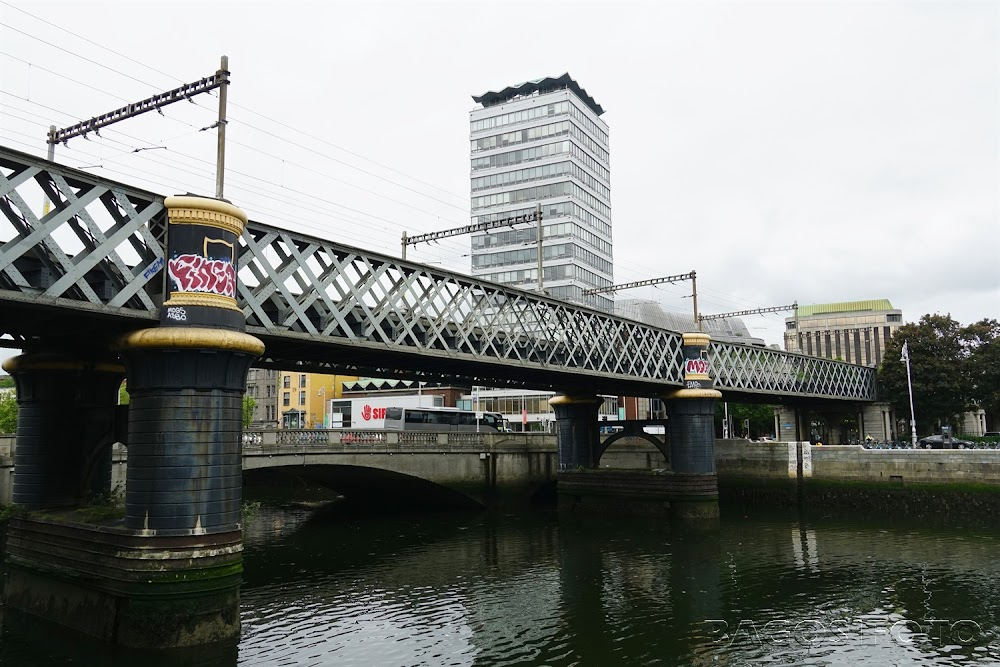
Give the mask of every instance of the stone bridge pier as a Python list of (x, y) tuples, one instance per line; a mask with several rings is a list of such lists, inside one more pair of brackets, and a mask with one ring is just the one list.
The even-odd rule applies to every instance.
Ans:
[(909, 434), (904, 430), (901, 434), (896, 431), (896, 422), (890, 404), (881, 402), (850, 405), (835, 410), (823, 405), (810, 405), (782, 406), (775, 409), (775, 429), (779, 441), (808, 441), (821, 442), (826, 445), (836, 445), (862, 441), (869, 436), (878, 441), (898, 439), (909, 441)]
[[(721, 393), (713, 388), (708, 371), (707, 351), (710, 337), (700, 333), (684, 333), (683, 354), (685, 369), (685, 387), (664, 394), (668, 416), (665, 443), (638, 426), (633, 430), (620, 432), (601, 442), (598, 418), (599, 397), (564, 394), (549, 400), (556, 413), (559, 469), (557, 487), (560, 509), (571, 511), (665, 515), (678, 520), (713, 524), (719, 515), (717, 481), (714, 456), (714, 406)], [(647, 440), (659, 449), (669, 463), (670, 470), (607, 470), (600, 467), (601, 454), (617, 440), (628, 437)]]
[[(128, 333), (113, 345), (125, 365), (85, 362), (48, 355), (23, 355), (6, 366), (18, 383), (19, 419), (15, 451), (14, 501), (29, 512), (9, 522), (6, 544), (6, 606), (127, 646), (165, 648), (239, 639), (239, 596), (242, 568), (242, 483), (241, 436), (242, 398), (249, 366), (264, 350), (263, 342), (245, 333), (245, 319), (236, 302), (237, 243), (247, 217), (227, 201), (173, 196), (166, 200), (169, 221), (166, 290), (159, 327)], [(96, 520), (78, 507), (90, 497), (110, 492), (111, 457), (118, 385), (126, 374), (130, 396), (127, 436), (128, 454), (124, 520)], [(68, 391), (75, 397), (68, 415), (64, 400)], [(88, 428), (88, 413), (99, 423)]]

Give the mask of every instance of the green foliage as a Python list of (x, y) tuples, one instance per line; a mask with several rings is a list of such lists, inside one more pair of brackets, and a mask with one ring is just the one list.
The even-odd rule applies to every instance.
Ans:
[(244, 501), (242, 505), (242, 517), (244, 521), (248, 521), (259, 515), (261, 508), (261, 502), (257, 501)]
[(123, 518), (125, 514), (125, 496), (124, 489), (121, 485), (117, 485), (107, 493), (95, 495), (88, 500), (86, 504), (79, 509), (78, 518), (87, 523), (99, 523)]
[[(727, 407), (733, 428), (730, 438), (749, 437), (755, 439), (761, 436), (777, 436), (774, 432), (774, 406), (758, 404), (739, 404), (730, 402)], [(722, 401), (718, 401), (715, 410), (715, 419), (716, 433), (722, 436), (722, 424), (725, 413), (725, 407)], [(749, 420), (749, 434), (744, 426), (745, 420)]]
[(254, 412), (256, 404), (256, 399), (244, 394), (242, 402), (242, 423), (244, 428), (251, 426), (254, 418)]
[(908, 344), (914, 404), (918, 428), (922, 432), (931, 432), (931, 424), (954, 424), (958, 415), (974, 406), (981, 406), (996, 416), (1000, 394), (1000, 326), (995, 320), (986, 320), (964, 327), (947, 315), (923, 315), (918, 323), (902, 325), (886, 346), (882, 363), (878, 370), (879, 396), (892, 404), (898, 415), (908, 417), (910, 413), (906, 366), (901, 360), (901, 352), (904, 341)]
[(987, 422), (994, 431), (1000, 422), (1000, 322), (992, 319), (985, 319), (968, 326), (965, 330), (966, 341), (969, 348), (969, 374), (976, 401), (987, 413)]
[(0, 378), (0, 389), (5, 388), (14, 388), (15, 384), (14, 379), (10, 376), (4, 376)]
[(0, 525), (5, 525), (13, 518), (20, 518), (28, 515), (28, 510), (20, 505), (12, 504), (0, 506)]
[(18, 406), (16, 398), (13, 393), (6, 393), (0, 396), (0, 433), (11, 434), (16, 432)]
[(120, 405), (128, 405), (130, 402), (130, 397), (129, 393), (127, 389), (127, 381), (123, 380), (119, 388), (118, 403)]

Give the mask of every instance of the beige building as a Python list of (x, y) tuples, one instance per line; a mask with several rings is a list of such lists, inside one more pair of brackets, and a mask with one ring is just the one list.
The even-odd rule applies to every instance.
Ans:
[(869, 366), (877, 366), (881, 361), (886, 345), (895, 332), (903, 323), (901, 310), (895, 309), (887, 299), (870, 300), (799, 306), (796, 316), (786, 318), (786, 331), (784, 335), (785, 351), (795, 352)]
[(253, 416), (251, 426), (255, 428), (276, 427), (278, 420), (278, 407), (277, 392), (279, 371), (271, 369), (253, 368), (248, 371), (246, 395), (254, 400)]

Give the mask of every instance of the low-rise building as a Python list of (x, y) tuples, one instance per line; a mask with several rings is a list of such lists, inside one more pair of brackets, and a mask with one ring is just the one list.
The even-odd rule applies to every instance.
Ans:
[(876, 366), (881, 362), (885, 346), (903, 322), (901, 310), (894, 308), (888, 299), (866, 300), (799, 306), (797, 314), (786, 318), (786, 330), (784, 336), (785, 351), (796, 352), (868, 366)]
[(279, 418), (278, 427), (286, 429), (314, 429), (328, 427), (326, 405), (328, 401), (343, 397), (343, 383), (357, 380), (356, 376), (342, 376), (300, 372), (278, 371), (277, 408)]

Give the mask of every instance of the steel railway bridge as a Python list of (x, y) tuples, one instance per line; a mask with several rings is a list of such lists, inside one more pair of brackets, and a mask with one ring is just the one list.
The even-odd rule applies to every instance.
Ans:
[[(455, 480), (496, 496), (496, 479), (512, 472), (511, 459), (528, 461), (527, 473), (513, 476), (525, 483), (541, 468), (555, 469), (560, 508), (668, 513), (673, 520), (706, 523), (719, 519), (714, 452), (714, 408), (722, 390), (730, 400), (867, 405), (876, 399), (873, 368), (709, 340), (707, 335), (669, 331), (574, 304), (252, 221), (229, 202), (193, 196), (164, 197), (0, 147), (0, 344), (27, 352), (3, 363), (17, 384), (18, 415), (12, 500), (28, 512), (11, 520), (6, 529), (5, 606), (41, 616), (112, 641), (147, 646), (152, 626), (159, 646), (195, 644), (238, 636), (242, 533), (241, 407), (251, 364), (287, 369), (555, 390), (556, 466), (524, 451), (507, 458), (480, 449), (453, 461)], [(598, 468), (612, 437), (601, 443), (597, 417), (602, 393), (664, 398), (668, 417), (665, 442), (658, 441), (670, 470), (640, 468), (611, 475)], [(119, 524), (93, 526), (72, 510), (111, 492), (113, 442), (128, 445), (124, 517)], [(425, 458), (431, 474), (447, 473), (439, 455)], [(127, 377), (130, 405), (117, 406), (117, 389)], [(362, 485), (364, 476), (351, 469), (339, 483)]]
[[(653, 396), (684, 385), (681, 334), (548, 297), (251, 221), (240, 238), (237, 299), (248, 323), (247, 330), (267, 345), (258, 366), (383, 377), (448, 380), (458, 383)], [(0, 345), (28, 350), (52, 347), (101, 351), (116, 335), (154, 325), (163, 300), (166, 224), (165, 197), (0, 147), (0, 340)], [(730, 400), (793, 403), (797, 400), (867, 402), (876, 399), (873, 368), (738, 344), (711, 342), (707, 356), (716, 387)], [(39, 217), (44, 198), (51, 202), (51, 211)]]

